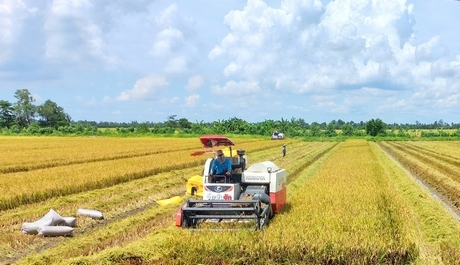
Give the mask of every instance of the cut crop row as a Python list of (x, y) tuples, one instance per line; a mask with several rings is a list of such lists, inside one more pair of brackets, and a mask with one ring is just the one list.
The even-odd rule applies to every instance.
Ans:
[(410, 148), (403, 147), (393, 142), (383, 142), (379, 144), (383, 149), (396, 159), (405, 167), (415, 175), (423, 182), (449, 201), (453, 205), (459, 210), (460, 205), (460, 172), (454, 162), (446, 159), (440, 160), (438, 155), (426, 152), (414, 151)]

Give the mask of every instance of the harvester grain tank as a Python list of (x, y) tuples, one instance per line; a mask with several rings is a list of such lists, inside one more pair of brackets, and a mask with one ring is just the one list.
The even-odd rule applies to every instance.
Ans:
[[(248, 224), (255, 229), (264, 229), (275, 214), (279, 213), (286, 203), (286, 171), (270, 161), (265, 161), (251, 165), (246, 170), (246, 155), (245, 150), (239, 149), (235, 157), (230, 156), (232, 163), (232, 170), (230, 178), (224, 175), (214, 175), (214, 181), (210, 182), (208, 177), (211, 170), (210, 166), (215, 157), (208, 158), (205, 163), (201, 180), (203, 188), (202, 195), (202, 199), (187, 199), (176, 214), (176, 226), (195, 229), (207, 223), (214, 223)], [(218, 137), (225, 146), (230, 146), (234, 144), (230, 139), (222, 140), (221, 136), (204, 136), (212, 140), (217, 140)], [(214, 147), (220, 146), (215, 144)]]

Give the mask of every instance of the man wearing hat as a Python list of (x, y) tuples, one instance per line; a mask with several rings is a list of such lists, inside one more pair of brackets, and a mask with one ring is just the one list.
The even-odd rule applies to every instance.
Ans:
[(231, 163), (230, 159), (226, 158), (222, 150), (217, 150), (216, 154), (217, 158), (213, 160), (211, 167), (211, 171), (209, 177), (209, 181), (211, 182), (215, 182), (214, 178), (213, 180), (213, 175), (225, 175), (226, 177), (230, 177), (231, 175), (232, 170)]
[(286, 144), (283, 144), (282, 148), (283, 158), (286, 154)]

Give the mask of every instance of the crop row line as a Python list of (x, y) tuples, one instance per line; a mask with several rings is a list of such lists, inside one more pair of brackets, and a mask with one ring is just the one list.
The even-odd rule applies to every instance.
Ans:
[(433, 151), (423, 147), (412, 144), (406, 143), (399, 143), (391, 142), (387, 144), (393, 145), (397, 145), (407, 150), (411, 150), (413, 154), (417, 154), (420, 158), (426, 157), (431, 160), (433, 158), (437, 159), (437, 160), (445, 162), (445, 163), (457, 166), (460, 166), (460, 160), (457, 158), (447, 154)]
[(409, 147), (411, 146), (402, 145), (394, 143), (383, 143), (380, 145), (387, 145), (392, 147), (413, 157), (441, 173), (447, 176), (456, 182), (460, 183), (460, 173), (456, 167), (460, 164), (456, 161), (449, 159), (440, 158), (432, 153), (426, 152), (426, 153), (421, 150), (416, 149)]
[(432, 164), (432, 160), (424, 158), (420, 159), (418, 156), (406, 151), (402, 148), (395, 147), (384, 143), (379, 143), (380, 147), (387, 152), (399, 162), (413, 174), (415, 175), (426, 185), (437, 191), (441, 196), (445, 198), (458, 209), (460, 205), (460, 186), (459, 182), (452, 179), (442, 171), (434, 170), (429, 170), (429, 166)]

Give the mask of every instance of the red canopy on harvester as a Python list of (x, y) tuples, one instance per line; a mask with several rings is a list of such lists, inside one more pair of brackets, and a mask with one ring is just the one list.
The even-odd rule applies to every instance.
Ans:
[[(199, 139), (203, 146), (207, 148), (211, 148), (219, 146), (230, 146), (235, 145), (229, 138), (221, 135), (204, 135), (206, 136), (201, 136)], [(201, 155), (205, 153), (214, 152), (213, 150), (205, 150), (201, 151), (196, 151), (191, 154), (193, 156)]]
[(210, 148), (216, 146), (227, 146), (234, 145), (234, 143), (228, 138), (224, 136), (218, 135), (205, 135), (207, 136), (202, 136), (201, 135), (200, 140), (204, 147), (208, 147)]

